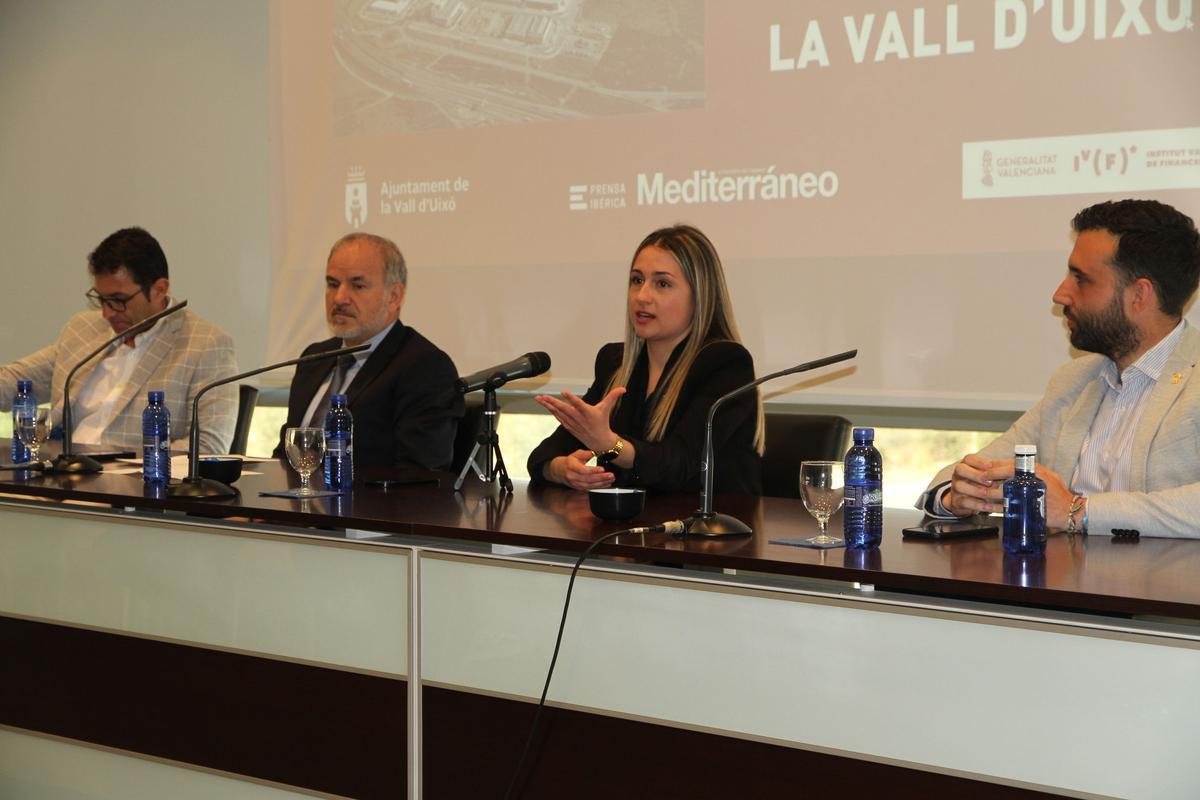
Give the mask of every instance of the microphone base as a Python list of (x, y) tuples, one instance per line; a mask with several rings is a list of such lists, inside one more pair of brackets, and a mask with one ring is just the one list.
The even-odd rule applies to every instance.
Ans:
[(96, 460), (86, 455), (73, 455), (64, 453), (56, 457), (52, 462), (48, 462), (43, 468), (43, 473), (97, 473), (103, 470), (102, 464)]
[(697, 512), (684, 521), (684, 535), (710, 538), (748, 535), (753, 532), (751, 528), (741, 521), (729, 515), (711, 512), (707, 513)]
[(180, 498), (197, 498), (230, 497), (238, 494), (237, 490), (221, 482), (211, 479), (199, 477), (193, 478), (189, 477), (183, 479), (177, 484), (168, 484), (166, 491), (167, 497)]

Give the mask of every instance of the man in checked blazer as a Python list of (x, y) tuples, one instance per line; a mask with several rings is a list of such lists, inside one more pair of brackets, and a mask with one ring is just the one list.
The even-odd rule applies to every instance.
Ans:
[(336, 393), (347, 394), (347, 406), (354, 418), (354, 460), (355, 467), (449, 469), (458, 421), (463, 415), (463, 400), (456, 388), (457, 370), (448, 355), (398, 318), (406, 294), (407, 270), (401, 251), (387, 238), (364, 233), (351, 233), (334, 244), (327, 259), (325, 300), (327, 323), (333, 337), (307, 346), (303, 356), (366, 343), (372, 348), (344, 358), (343, 364), (324, 359), (298, 365), (290, 387), (287, 420), (281, 429), (275, 457), (284, 457), (284, 436), (288, 427), (308, 426), (321, 427), (330, 397)]
[(917, 503), (929, 513), (958, 516), (1002, 510), (1002, 482), (1013, 474), (1014, 444), (1036, 444), (1039, 476), (1046, 482), (1046, 520), (1050, 527), (1096, 534), (1131, 531), (1150, 536), (1200, 538), (1200, 378), (1194, 372), (1200, 353), (1200, 333), (1181, 317), (1200, 280), (1200, 236), (1192, 219), (1166, 205), (1148, 199), (1100, 203), (1077, 213), (1072, 224), (1077, 234), (1066, 277), (1052, 297), (1063, 308), (1073, 348), (1090, 353), (1061, 367), (1051, 379), (1044, 397), (995, 442), (941, 471)]
[[(171, 438), (176, 448), (187, 449), (193, 397), (204, 384), (237, 372), (232, 338), (186, 308), (156, 323), (151, 329), (116, 343), (81, 369), (72, 381), (73, 442), (108, 446), (138, 452), (142, 441), (141, 418), (149, 390), (162, 390), (171, 416)], [(79, 313), (68, 322), (55, 343), (0, 368), (0, 408), (10, 410), (18, 379), (32, 380), (34, 396), (41, 402), (50, 401), (55, 425), (61, 425), (64, 387), (68, 371), (106, 340), (170, 305), (168, 266), (163, 250), (153, 236), (141, 228), (126, 228), (109, 235), (87, 258), (94, 286), (86, 295), (95, 310)], [(231, 444), (237, 413), (237, 389), (231, 385), (208, 392), (200, 402), (200, 452), (225, 453)]]

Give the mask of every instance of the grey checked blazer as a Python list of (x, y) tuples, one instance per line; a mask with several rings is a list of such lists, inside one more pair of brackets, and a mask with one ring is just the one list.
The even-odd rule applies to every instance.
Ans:
[[(148, 390), (162, 390), (171, 416), (171, 435), (178, 449), (186, 449), (194, 394), (206, 383), (237, 372), (232, 337), (186, 309), (156, 323), (163, 328), (139, 361), (117, 402), (114, 418), (101, 437), (103, 443), (140, 452), (142, 438), (141, 419)], [(56, 343), (0, 368), (0, 408), (10, 409), (18, 378), (33, 380), (35, 398), (40, 402), (50, 400), (56, 426), (61, 422), (63, 392), (67, 374), (76, 363), (114, 334), (99, 311), (87, 311), (76, 315), (65, 325)], [(232, 441), (237, 411), (237, 387), (231, 384), (209, 391), (200, 402), (200, 452), (226, 453)], [(103, 353), (79, 371), (72, 382), (72, 397), (77, 396)]]
[[(1200, 332), (1189, 325), (1150, 394), (1133, 438), (1129, 491), (1094, 494), (1088, 500), (1089, 532), (1108, 534), (1114, 528), (1135, 529), (1148, 536), (1200, 538), (1200, 380), (1194, 370), (1200, 354)], [(1099, 376), (1106, 357), (1090, 354), (1073, 360), (1056, 371), (1042, 399), (1012, 425), (1003, 435), (979, 452), (985, 459), (1012, 459), (1015, 444), (1036, 444), (1039, 461), (1069, 482), (1074, 472), (1083, 443), (1103, 399), (1103, 383)], [(952, 464), (941, 471), (917, 503), (923, 508), (931, 490), (950, 479)]]

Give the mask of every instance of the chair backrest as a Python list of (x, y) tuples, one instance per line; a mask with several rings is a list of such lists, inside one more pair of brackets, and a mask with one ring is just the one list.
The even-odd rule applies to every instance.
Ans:
[(469, 456), (483, 425), (484, 415), (484, 406), (482, 393), (475, 393), (464, 397), (465, 408), (464, 415), (459, 421), (453, 446), (453, 460), (451, 468), (455, 473), (461, 471)]
[(821, 460), (842, 461), (848, 448), (852, 427), (849, 419), (834, 415), (818, 415), (769, 412), (765, 415), (766, 446), (762, 461), (763, 495), (796, 498), (800, 496), (798, 483), (800, 463), (805, 460)]
[(245, 455), (254, 411), (256, 407), (259, 391), (256, 387), (240, 383), (238, 409), (234, 433), (230, 449), (230, 454)]

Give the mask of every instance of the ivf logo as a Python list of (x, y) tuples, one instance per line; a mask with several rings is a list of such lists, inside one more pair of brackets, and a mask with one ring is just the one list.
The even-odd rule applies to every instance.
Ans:
[(1074, 157), (1074, 169), (1077, 173), (1090, 167), (1097, 177), (1115, 172), (1121, 175), (1126, 175), (1131, 156), (1137, 153), (1137, 145), (1132, 145), (1127, 147), (1123, 146), (1118, 149), (1106, 150), (1102, 148), (1090, 149), (1081, 149)]

